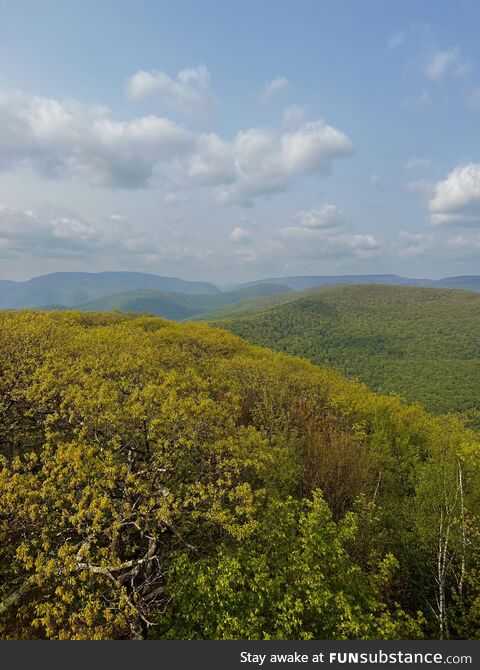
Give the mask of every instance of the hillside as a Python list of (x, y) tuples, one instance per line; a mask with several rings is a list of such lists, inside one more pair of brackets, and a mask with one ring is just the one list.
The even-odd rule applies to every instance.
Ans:
[[(193, 316), (190, 320), (195, 321), (206, 321), (220, 319), (228, 319), (239, 316), (250, 316), (256, 313), (266, 311), (273, 307), (285, 304), (298, 299), (304, 293), (290, 290), (286, 286), (285, 289), (276, 294), (261, 296), (232, 303), (206, 311), (198, 315)], [(256, 288), (256, 284), (248, 289)]]
[[(258, 296), (283, 295), (292, 292), (288, 287), (279, 285), (259, 284), (254, 286), (222, 293), (189, 295), (181, 293), (172, 293), (164, 292), (153, 289), (147, 289), (117, 293), (80, 305), (76, 305), (74, 309), (82, 311), (102, 312), (115, 310), (125, 312), (140, 312), (147, 313), (173, 320), (183, 320), (225, 305), (230, 305), (237, 302), (245, 302)], [(65, 306), (54, 305), (43, 307), (47, 311), (69, 309)]]
[[(480, 594), (478, 540), (480, 435), (465, 429), (455, 416), (434, 418), (396, 398), (382, 397), (328, 369), (250, 345), (229, 333), (199, 324), (178, 324), (160, 319), (107, 313), (0, 312), (0, 624), (1, 638), (76, 639), (350, 639), (478, 638)], [(314, 301), (299, 308), (323, 318), (331, 316), (334, 307)], [(437, 564), (439, 542), (445, 563)]]
[(293, 294), (282, 304), (273, 307), (265, 300), (252, 301), (203, 316), (219, 327), (228, 329), (255, 344), (271, 347), (275, 350), (307, 358), (317, 364), (327, 363), (347, 376), (359, 379), (380, 393), (398, 392), (409, 400), (421, 402), (430, 411), (439, 412), (450, 410), (480, 410), (480, 296), (475, 293), (452, 290), (410, 287), (372, 286), (346, 286), (320, 289)]
[(205, 282), (187, 281), (176, 278), (156, 276), (152, 274), (132, 272), (103, 272), (97, 273), (75, 272), (60, 272), (33, 278), (25, 282), (0, 281), (0, 309), (15, 309), (55, 304), (69, 306), (80, 304), (119, 292), (141, 289), (154, 289), (169, 292), (191, 294), (215, 294), (221, 292), (214, 285)]

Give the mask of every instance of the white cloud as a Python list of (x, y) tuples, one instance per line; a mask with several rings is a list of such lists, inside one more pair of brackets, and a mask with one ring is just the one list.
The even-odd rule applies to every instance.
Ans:
[(382, 190), (383, 190), (382, 180), (381, 179), (380, 175), (376, 174), (372, 174), (370, 177), (370, 182), (371, 186), (377, 189)]
[(326, 204), (314, 209), (300, 211), (295, 215), (295, 219), (300, 227), (313, 229), (317, 228), (336, 228), (344, 224), (345, 218), (343, 211), (336, 206), (331, 204)]
[(388, 50), (394, 50), (402, 46), (405, 42), (406, 33), (405, 30), (399, 30), (391, 36), (388, 42)]
[(236, 178), (235, 155), (234, 147), (230, 143), (223, 140), (214, 133), (201, 135), (198, 142), (197, 153), (190, 158), (188, 162), (188, 172), (190, 177), (197, 183), (203, 185), (217, 185), (230, 183), (234, 182)]
[(286, 132), (281, 139), (282, 158), (285, 168), (288, 172), (329, 172), (331, 159), (352, 154), (353, 146), (347, 135), (322, 121), (314, 121), (306, 123), (294, 132)]
[(23, 162), (31, 165), (42, 174), (55, 177), (77, 177), (92, 185), (126, 188), (147, 187), (152, 177), (154, 168), (159, 164), (169, 161), (190, 150), (195, 143), (195, 137), (179, 125), (166, 118), (154, 116), (146, 116), (128, 121), (113, 120), (105, 107), (82, 104), (71, 99), (61, 100), (29, 96), (16, 92), (3, 91), (0, 95), (0, 153), (4, 169)]
[(283, 77), (277, 77), (270, 81), (265, 84), (260, 93), (259, 97), (259, 101), (265, 103), (269, 101), (278, 94), (287, 89), (292, 85), (289, 80)]
[(419, 169), (427, 169), (431, 164), (431, 160), (424, 158), (414, 158), (416, 157), (408, 159), (405, 164), (405, 168), (407, 171), (411, 171)]
[(480, 224), (480, 164), (471, 163), (466, 165), (456, 167), (444, 180), (436, 183), (434, 195), (429, 204), (432, 224), (446, 224), (473, 225)]
[(244, 228), (240, 227), (235, 227), (230, 234), (230, 239), (234, 242), (240, 244), (250, 244), (252, 241), (252, 236), (250, 231)]
[(437, 83), (449, 76), (462, 76), (467, 73), (470, 67), (470, 63), (461, 53), (460, 49), (456, 48), (450, 48), (445, 50), (433, 50), (429, 55), (425, 67), (425, 76), (431, 81)]
[[(168, 118), (151, 115), (124, 121), (114, 119), (107, 108), (96, 105), (86, 105), (71, 99), (60, 100), (30, 96), (14, 91), (0, 91), (0, 170), (26, 165), (46, 177), (79, 180), (93, 186), (125, 189), (150, 187), (166, 181), (163, 172), (167, 167), (170, 180), (174, 174), (176, 185), (183, 190), (197, 185), (213, 187), (217, 202), (250, 205), (257, 197), (286, 190), (291, 183), (301, 177), (316, 174), (328, 174), (333, 160), (350, 155), (353, 151), (352, 143), (345, 133), (322, 121), (306, 122), (298, 116), (296, 124), (278, 129), (252, 128), (238, 132), (230, 142), (213, 133), (195, 134)], [(167, 194), (166, 199), (172, 202), (178, 198)]]
[(194, 68), (182, 69), (174, 79), (162, 71), (149, 71), (142, 70), (138, 71), (127, 80), (126, 95), (132, 99), (141, 99), (154, 96), (170, 108), (188, 116), (209, 116), (214, 109), (215, 99), (211, 87), (210, 74), (208, 69), (203, 64)]
[(213, 134), (205, 135), (200, 138), (198, 153), (189, 160), (189, 175), (196, 183), (216, 185), (217, 200), (226, 204), (234, 203), (248, 206), (257, 197), (285, 190), (291, 182), (300, 176), (317, 173), (327, 174), (334, 159), (350, 155), (354, 148), (349, 138), (341, 131), (321, 121), (305, 123), (295, 130), (279, 132), (269, 129), (251, 129), (239, 132), (231, 142), (225, 142)]

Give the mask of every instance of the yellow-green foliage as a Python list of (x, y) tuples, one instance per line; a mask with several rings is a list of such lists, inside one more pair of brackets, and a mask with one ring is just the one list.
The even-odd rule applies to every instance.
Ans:
[[(417, 637), (438, 635), (438, 624), (428, 605), (436, 602), (437, 586), (428, 566), (435, 566), (436, 525), (442, 511), (443, 487), (456, 504), (449, 507), (451, 525), (446, 593), (450, 636), (477, 636), (478, 560), (471, 541), (477, 531), (479, 437), (452, 418), (435, 419), (396, 398), (383, 398), (325, 368), (249, 345), (235, 336), (201, 325), (177, 324), (160, 319), (106, 313), (0, 313), (0, 634), (4, 637), (66, 639), (168, 637), (208, 638), (331, 637)], [(434, 475), (439, 453), (443, 455), (445, 477)], [(424, 522), (427, 513), (432, 515), (433, 525)], [(462, 491), (457, 487), (460, 466)]]

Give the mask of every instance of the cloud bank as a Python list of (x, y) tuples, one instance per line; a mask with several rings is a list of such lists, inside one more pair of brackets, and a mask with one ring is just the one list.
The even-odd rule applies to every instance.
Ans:
[[(323, 121), (302, 122), (296, 129), (265, 129), (253, 128), (238, 132), (232, 140), (225, 140), (214, 133), (194, 133), (169, 118), (152, 115), (138, 117), (128, 121), (116, 120), (106, 107), (87, 105), (71, 99), (59, 100), (26, 95), (18, 91), (0, 90), (0, 168), (5, 170), (20, 164), (27, 164), (46, 177), (79, 179), (93, 186), (123, 189), (146, 188), (155, 185), (155, 178), (165, 167), (174, 172), (188, 185), (213, 187), (217, 201), (227, 204), (250, 205), (255, 198), (284, 190), (298, 177), (313, 174), (328, 174), (335, 159), (350, 155), (354, 146), (346, 134)], [(138, 94), (150, 86), (135, 79)]]

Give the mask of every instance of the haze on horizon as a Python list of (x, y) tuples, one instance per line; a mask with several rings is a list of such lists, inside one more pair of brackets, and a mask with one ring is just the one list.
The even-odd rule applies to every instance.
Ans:
[(383, 274), (435, 278), (480, 273), (480, 247), (480, 4), (468, 0), (416, 2), (312, 0), (224, 1), (114, 1), (65, 3), (57, 0), (0, 0), (0, 278), (20, 280), (56, 271), (132, 270), (209, 281), (219, 284), (286, 275)]

